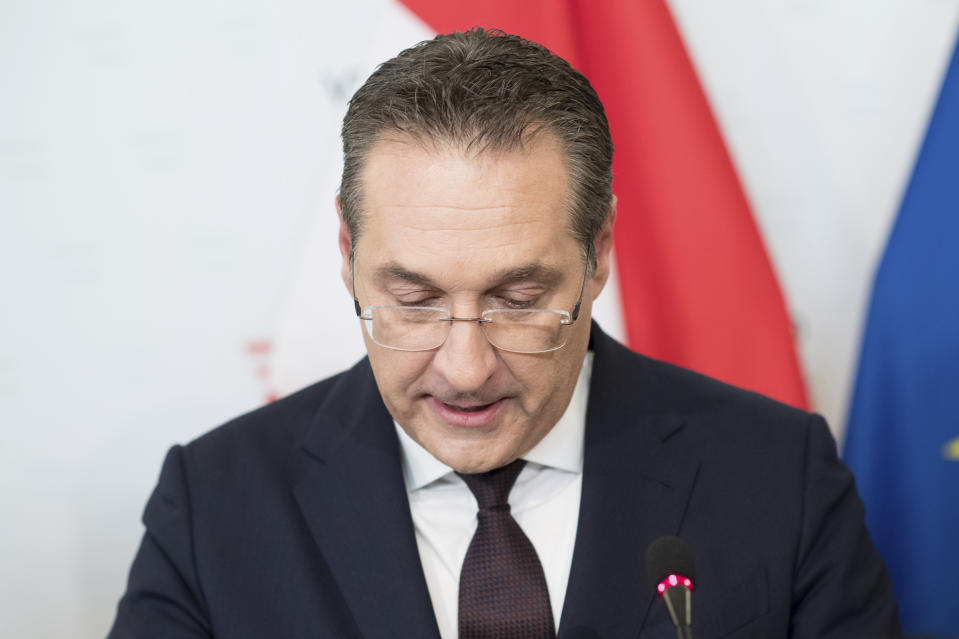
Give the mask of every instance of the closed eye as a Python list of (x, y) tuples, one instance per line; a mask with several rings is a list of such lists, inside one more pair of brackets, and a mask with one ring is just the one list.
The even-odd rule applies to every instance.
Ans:
[(417, 290), (395, 290), (391, 293), (396, 305), (413, 307), (422, 306), (441, 306), (442, 297), (434, 290), (415, 289)]
[(533, 308), (537, 305), (541, 297), (540, 295), (530, 296), (500, 295), (491, 296), (490, 308), (517, 309), (517, 310)]
[(414, 300), (401, 299), (397, 300), (399, 306), (410, 307), (431, 307), (440, 306), (440, 298), (436, 297), (428, 297)]

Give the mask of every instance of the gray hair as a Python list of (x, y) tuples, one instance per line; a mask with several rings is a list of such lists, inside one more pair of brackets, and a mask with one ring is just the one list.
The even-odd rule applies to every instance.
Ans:
[(608, 217), (612, 200), (611, 169), (613, 147), (603, 106), (587, 79), (562, 59), (538, 44), (500, 31), (476, 27), (466, 32), (454, 32), (417, 44), (379, 66), (352, 97), (342, 127), (344, 166), (339, 194), (342, 213), (355, 248), (362, 231), (363, 196), (360, 178), (368, 152), (385, 134), (402, 133), (422, 143), (449, 142), (476, 153), (508, 151), (524, 147), (540, 132), (553, 133), (565, 148), (570, 182), (569, 229), (581, 246), (589, 271), (596, 267), (592, 243)]

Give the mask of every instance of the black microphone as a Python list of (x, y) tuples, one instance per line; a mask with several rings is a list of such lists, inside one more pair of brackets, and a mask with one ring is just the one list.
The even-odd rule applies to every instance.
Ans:
[(691, 639), (691, 595), (695, 573), (693, 559), (684, 541), (676, 536), (662, 536), (653, 541), (647, 549), (646, 556), (647, 574), (658, 596), (664, 600), (668, 608), (670, 616), (677, 630), (677, 639)]

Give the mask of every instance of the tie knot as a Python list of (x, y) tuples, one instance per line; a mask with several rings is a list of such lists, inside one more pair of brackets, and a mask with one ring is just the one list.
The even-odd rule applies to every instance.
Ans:
[(471, 474), (457, 473), (464, 481), (470, 489), (476, 500), (480, 511), (489, 510), (508, 510), (508, 496), (517, 478), (525, 464), (525, 460), (518, 459), (508, 465), (482, 473)]

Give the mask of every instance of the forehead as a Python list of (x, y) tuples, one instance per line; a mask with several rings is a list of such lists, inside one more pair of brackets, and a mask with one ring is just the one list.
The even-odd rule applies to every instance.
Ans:
[(578, 247), (569, 229), (568, 202), (569, 179), (563, 147), (553, 135), (540, 135), (523, 149), (500, 152), (473, 153), (451, 144), (422, 144), (409, 138), (384, 138), (370, 150), (363, 171), (363, 232), (356, 248), (364, 260), (382, 264), (393, 261), (413, 270), (444, 268), (454, 270), (496, 265), (497, 270), (536, 261), (561, 267), (578, 258)]

